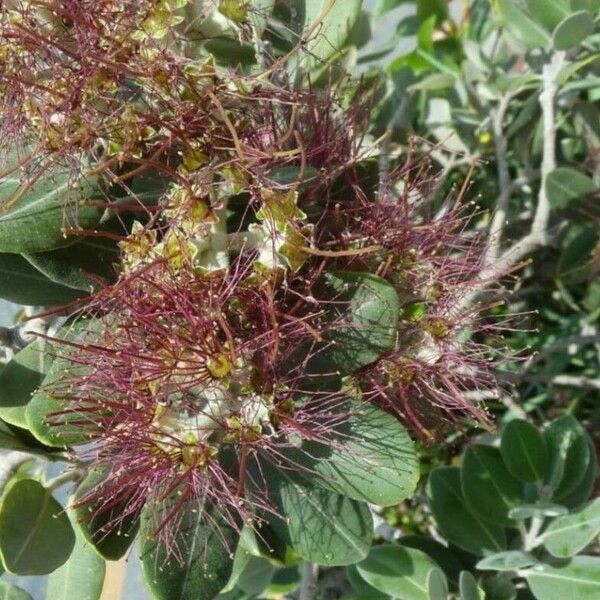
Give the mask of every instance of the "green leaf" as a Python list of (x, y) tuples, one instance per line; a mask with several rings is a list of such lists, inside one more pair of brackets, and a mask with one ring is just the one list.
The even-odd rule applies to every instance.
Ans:
[(327, 324), (326, 330), (323, 334), (323, 341), (319, 343), (312, 341), (300, 347), (296, 353), (297, 360), (304, 361), (307, 354), (310, 356), (303, 371), (308, 374), (350, 374), (376, 360), (385, 352), (390, 350), (395, 344), (400, 307), (398, 295), (392, 285), (378, 276), (367, 272), (328, 272), (318, 281), (313, 294), (325, 307), (323, 322)]
[(388, 600), (389, 596), (377, 590), (368, 584), (362, 577), (358, 571), (356, 565), (351, 565), (347, 567), (346, 572), (348, 580), (356, 593), (357, 598), (368, 598), (371, 600)]
[(566, 17), (554, 30), (552, 43), (555, 50), (567, 50), (578, 45), (593, 32), (593, 20), (592, 15), (586, 10), (576, 12)]
[(278, 518), (273, 517), (271, 524), (276, 533), (282, 536), (303, 559), (322, 565), (334, 566), (352, 564), (364, 558), (367, 554), (371, 545), (373, 530), (372, 518), (367, 505), (315, 486), (308, 482), (300, 482), (295, 480), (282, 470), (274, 476), (269, 476), (268, 480), (274, 502), (285, 522)]
[(462, 600), (483, 600), (483, 593), (472, 574), (468, 571), (461, 571), (459, 579), (459, 589)]
[(435, 26), (439, 25), (448, 18), (449, 14), (448, 3), (444, 0), (417, 0), (417, 17), (421, 23), (433, 17)]
[(598, 461), (596, 455), (596, 450), (594, 444), (590, 438), (586, 436), (587, 438), (590, 460), (587, 468), (579, 484), (571, 491), (565, 495), (561, 495), (560, 502), (566, 506), (573, 508), (579, 507), (589, 498), (590, 494), (594, 488), (598, 470)]
[(445, 581), (444, 575), (436, 564), (429, 556), (418, 550), (397, 545), (384, 545), (372, 548), (367, 558), (356, 565), (358, 572), (369, 585), (384, 593), (407, 600), (429, 600), (427, 581), (428, 575), (432, 569), (438, 570)]
[(311, 57), (308, 63), (308, 68), (311, 69), (320, 66), (343, 48), (350, 32), (358, 19), (362, 5), (362, 0), (346, 0), (342, 3), (335, 0), (304, 0), (304, 34), (308, 40), (305, 46), (307, 56)]
[(0, 513), (0, 555), (7, 571), (20, 575), (42, 575), (52, 572), (69, 558), (75, 543), (75, 535), (64, 509), (37, 480), (24, 479), (12, 486), (4, 498)]
[(552, 422), (544, 431), (544, 437), (550, 452), (551, 462), (550, 472), (547, 482), (555, 490), (553, 498), (557, 500), (573, 491), (584, 477), (590, 460), (590, 450), (585, 432), (577, 420), (568, 414)]
[[(68, 404), (70, 411), (62, 415), (69, 401), (60, 397), (63, 392), (54, 388), (57, 383), (64, 379), (65, 375), (74, 376), (83, 374), (83, 367), (77, 366), (69, 360), (69, 354), (77, 349), (54, 341), (54, 349), (58, 354), (52, 363), (42, 383), (40, 388), (27, 405), (25, 412), (28, 428), (37, 439), (48, 446), (61, 447), (88, 442), (90, 432), (93, 428), (93, 417), (87, 416), (82, 406), (78, 408), (73, 404)], [(89, 342), (94, 333), (94, 328), (99, 326), (99, 321), (84, 319), (65, 327), (58, 332), (56, 337), (70, 342), (79, 343)], [(76, 425), (71, 424), (75, 421)]]
[(397, 541), (403, 546), (417, 549), (428, 555), (441, 568), (451, 585), (457, 585), (460, 571), (465, 568), (462, 551), (454, 547), (449, 547), (429, 537), (413, 535), (403, 536)]
[(541, 434), (534, 426), (523, 420), (513, 420), (506, 425), (502, 433), (501, 442), (501, 454), (505, 464), (512, 475), (525, 482), (543, 482), (547, 474), (549, 463), (548, 454), (545, 442)]
[(0, 253), (0, 297), (15, 303), (25, 305), (52, 306), (71, 302), (84, 295), (81, 291), (68, 288), (52, 282), (43, 274), (29, 263), (23, 256), (16, 254)]
[(433, 470), (429, 476), (428, 491), (432, 511), (441, 532), (451, 542), (467, 551), (477, 555), (484, 555), (500, 551), (506, 548), (506, 537), (503, 527), (485, 522), (467, 508), (462, 492), (460, 480), (460, 469), (456, 467), (441, 467)]
[(509, 571), (513, 571), (534, 565), (538, 562), (534, 556), (527, 552), (513, 550), (499, 553), (489, 556), (481, 560), (477, 563), (476, 568), (480, 570)]
[(25, 590), (9, 584), (3, 581), (0, 581), (0, 600), (34, 600)]
[(98, 222), (103, 210), (92, 203), (101, 199), (101, 194), (96, 179), (82, 177), (74, 182), (67, 169), (50, 176), (44, 175), (31, 185), (29, 181), (15, 178), (6, 178), (0, 182), (0, 252), (20, 253), (43, 252), (68, 245), (74, 240), (63, 233), (66, 228), (91, 228)]
[(203, 517), (196, 506), (189, 502), (183, 503), (178, 509), (176, 530), (170, 543), (182, 553), (180, 559), (169, 553), (167, 548), (155, 538), (155, 531), (180, 499), (176, 496), (160, 506), (145, 506), (142, 512), (141, 527), (141, 554), (143, 573), (147, 584), (156, 600), (212, 600), (225, 585), (229, 579), (232, 570), (233, 556), (238, 540), (238, 532), (225, 522), (215, 506), (209, 504), (202, 507)]
[(543, 542), (551, 554), (560, 558), (565, 558), (573, 556), (585, 548), (600, 532), (600, 497), (596, 499), (577, 512), (572, 514), (560, 517), (554, 520), (543, 534)]
[(117, 263), (119, 254), (117, 246), (112, 241), (108, 242), (100, 240), (84, 240), (66, 248), (43, 253), (25, 254), (24, 258), (51, 281), (65, 287), (90, 293), (97, 291), (102, 287), (103, 280), (112, 281), (116, 275), (113, 264)]
[(33, 394), (42, 381), (49, 367), (50, 360), (44, 350), (45, 342), (41, 340), (36, 340), (17, 353), (4, 367), (0, 374), (0, 418), (9, 423), (27, 429), (27, 423), (25, 415), (25, 409)]
[(332, 436), (331, 444), (326, 445), (310, 442), (304, 443), (304, 461), (307, 455), (317, 460), (310, 462), (310, 470), (324, 477), (314, 479), (315, 483), (351, 498), (383, 506), (398, 504), (413, 492), (419, 479), (419, 465), (413, 444), (406, 430), (395, 417), (371, 405), (355, 403), (350, 403), (346, 406), (352, 416), (348, 421), (339, 426), (338, 436)]
[(255, 596), (261, 594), (269, 584), (276, 570), (276, 568), (265, 559), (251, 556), (239, 577), (237, 583), (237, 587), (250, 596)]
[[(102, 489), (102, 484), (106, 478), (106, 473), (98, 469), (90, 470), (76, 489), (73, 498), (74, 514), (83, 536), (91, 546), (102, 557), (108, 560), (118, 560), (126, 554), (136, 536), (139, 525), (139, 517), (138, 513), (127, 515), (127, 499), (123, 500), (107, 508), (98, 503), (82, 503), (82, 499), (95, 488)], [(116, 522), (122, 523), (120, 527), (110, 526)], [(98, 495), (102, 495), (99, 490)]]
[(552, 30), (566, 17), (571, 13), (568, 0), (543, 0), (543, 3), (538, 0), (526, 0), (527, 9), (533, 18), (548, 29)]
[(528, 571), (524, 573), (532, 591), (538, 600), (563, 600), (567, 599), (580, 600), (590, 600), (600, 596), (600, 557), (578, 556), (565, 566), (559, 567), (554, 567), (547, 564)]
[(463, 493), (469, 509), (482, 519), (499, 525), (514, 526), (514, 522), (509, 518), (508, 511), (523, 502), (522, 484), (509, 472), (504, 463), (499, 449), (490, 446), (480, 445), (474, 445), (466, 450), (461, 471), (461, 480)]
[(431, 569), (427, 575), (426, 582), (428, 597), (431, 600), (447, 600), (448, 592), (448, 583), (444, 574), (439, 568), (436, 567)]
[(524, 520), (534, 517), (538, 517), (542, 518), (560, 516), (568, 513), (568, 509), (561, 505), (543, 502), (539, 502), (534, 504), (523, 504), (512, 508), (509, 512), (509, 518), (517, 520)]
[(497, 572), (493, 576), (482, 579), (481, 586), (484, 592), (484, 596), (486, 600), (515, 600), (517, 597), (517, 590), (512, 581), (512, 573)]
[(514, 0), (497, 0), (497, 8), (501, 18), (502, 24), (515, 40), (526, 47), (531, 48), (545, 48), (550, 45), (551, 39), (547, 31), (539, 24), (524, 13), (518, 6)]
[(591, 178), (576, 170), (566, 167), (559, 167), (550, 173), (545, 180), (546, 193), (550, 203), (553, 208), (561, 209), (566, 208), (573, 201), (596, 191), (596, 186)]
[[(59, 568), (50, 574), (48, 578), (46, 592), (46, 600), (97, 600), (101, 597), (105, 574), (105, 561), (92, 550), (83, 537), (75, 528), (76, 539), (74, 548), (69, 559)], [(71, 514), (71, 523), (73, 523), (74, 514)]]
[(373, 13), (375, 17), (379, 17), (392, 10), (404, 4), (409, 2), (411, 0), (379, 0), (379, 1), (374, 10)]

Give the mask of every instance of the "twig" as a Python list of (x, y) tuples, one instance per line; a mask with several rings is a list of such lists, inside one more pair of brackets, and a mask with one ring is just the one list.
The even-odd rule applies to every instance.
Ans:
[(298, 600), (315, 600), (318, 589), (318, 580), (319, 568), (316, 564), (309, 562), (303, 562), (301, 570), (301, 585)]

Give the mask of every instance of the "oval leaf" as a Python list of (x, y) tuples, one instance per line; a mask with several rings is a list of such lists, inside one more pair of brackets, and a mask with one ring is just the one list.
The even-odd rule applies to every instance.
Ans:
[(592, 15), (586, 10), (576, 12), (566, 17), (555, 29), (553, 35), (553, 47), (557, 50), (567, 50), (578, 45), (593, 32), (593, 20)]
[(351, 499), (304, 482), (297, 481), (281, 471), (277, 480), (269, 477), (269, 485), (274, 486), (274, 501), (286, 523), (276, 517), (272, 522), (273, 529), (286, 540), (301, 557), (317, 564), (334, 566), (351, 564), (363, 559), (368, 553), (372, 541), (373, 529), (372, 517), (367, 506)]
[(6, 365), (0, 373), (0, 418), (9, 423), (22, 428), (27, 428), (25, 409), (33, 394), (42, 381), (49, 367), (50, 360), (44, 351), (45, 342), (36, 340), (21, 350)]
[(459, 589), (462, 600), (482, 600), (483, 595), (482, 590), (478, 587), (477, 582), (473, 576), (469, 571), (461, 571), (459, 578)]
[(477, 563), (476, 568), (482, 570), (507, 571), (513, 571), (537, 564), (537, 560), (530, 553), (521, 551), (508, 551), (496, 554), (487, 557)]
[(553, 521), (543, 535), (543, 542), (550, 553), (557, 557), (564, 558), (573, 556), (581, 551), (597, 537), (600, 532), (600, 499), (599, 497), (578, 512), (560, 517)]
[(511, 474), (525, 482), (541, 482), (545, 480), (548, 468), (548, 455), (545, 442), (538, 430), (532, 425), (522, 420), (513, 420), (506, 425), (502, 433), (500, 450), (505, 464)]
[[(46, 600), (97, 600), (101, 597), (105, 574), (105, 562), (89, 545), (80, 533), (75, 529), (76, 539), (74, 549), (69, 559), (59, 568), (50, 574), (48, 578), (46, 592)], [(74, 515), (71, 515), (72, 523)]]
[(428, 493), (432, 511), (442, 534), (451, 542), (467, 551), (477, 555), (484, 555), (493, 553), (506, 549), (506, 538), (504, 529), (497, 525), (486, 522), (468, 510), (462, 492), (460, 480), (460, 469), (453, 467), (442, 467), (434, 469), (430, 475), (428, 485)]
[(445, 577), (434, 561), (421, 551), (396, 545), (385, 545), (373, 548), (366, 559), (356, 565), (359, 573), (370, 586), (393, 597), (399, 597), (405, 600), (429, 600), (429, 594), (427, 584), (429, 573), (434, 569), (439, 571), (445, 582)]
[(548, 199), (552, 207), (562, 209), (566, 207), (573, 201), (596, 191), (596, 186), (593, 180), (583, 173), (567, 167), (559, 167), (551, 172), (546, 178), (544, 183)]
[(102, 199), (96, 179), (80, 177), (75, 182), (68, 171), (63, 170), (52, 175), (43, 175), (35, 181), (7, 177), (0, 182), (0, 252), (20, 253), (43, 252), (68, 245), (73, 241), (64, 234), (65, 228), (89, 228), (97, 223), (103, 211), (99, 206), (94, 206), (93, 200)]
[(348, 497), (383, 506), (393, 505), (402, 501), (414, 491), (419, 477), (419, 466), (413, 443), (404, 427), (391, 415), (373, 406), (351, 403), (348, 408), (353, 415), (348, 421), (339, 426), (338, 439), (333, 436), (330, 444), (306, 443), (305, 448), (307, 455), (319, 459), (310, 463), (310, 469), (324, 477), (315, 479), (319, 484)]
[(462, 490), (468, 507), (481, 518), (487, 521), (506, 526), (514, 526), (514, 522), (509, 518), (508, 514), (510, 509), (522, 503), (522, 485), (507, 469), (497, 448), (483, 445), (474, 445), (465, 452), (461, 475)]
[(0, 553), (3, 563), (8, 571), (21, 575), (43, 575), (53, 571), (64, 563), (69, 558), (75, 543), (75, 535), (65, 511), (48, 490), (43, 487), (38, 481), (28, 479), (19, 481), (12, 486), (4, 498), (0, 514)]
[[(141, 555), (144, 578), (153, 595), (156, 600), (212, 600), (226, 584), (230, 577), (233, 563), (233, 557), (239, 536), (238, 532), (226, 524), (212, 505), (204, 506), (205, 515), (200, 519), (200, 513), (188, 503), (182, 505), (177, 515), (177, 527), (170, 551), (153, 536), (156, 529), (173, 508), (174, 503), (178, 502), (178, 497), (158, 508), (146, 506), (142, 512), (141, 525)], [(181, 554), (176, 556), (172, 553), (175, 548)]]

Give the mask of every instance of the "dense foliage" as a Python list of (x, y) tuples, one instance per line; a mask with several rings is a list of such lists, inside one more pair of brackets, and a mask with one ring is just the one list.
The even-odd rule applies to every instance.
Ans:
[[(597, 438), (600, 354), (599, 217), (594, 197), (599, 179), (600, 112), (597, 107), (600, 5), (594, 0), (463, 2), (383, 0), (373, 7), (356, 0), (95, 0), (16, 0), (0, 5), (0, 297), (30, 307), (2, 334), (8, 357), (0, 376), (0, 444), (6, 449), (0, 484), (0, 560), (8, 574), (47, 577), (47, 598), (106, 598), (113, 562), (139, 554), (147, 589), (159, 600), (282, 598), (429, 599), (588, 598), (600, 592)], [(395, 19), (399, 22), (390, 42), (371, 32)], [(0, 583), (7, 598), (29, 597), (8, 581)]]

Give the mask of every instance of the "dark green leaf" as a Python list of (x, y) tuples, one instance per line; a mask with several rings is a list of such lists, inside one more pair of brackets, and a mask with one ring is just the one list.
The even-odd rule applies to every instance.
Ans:
[[(137, 533), (139, 525), (139, 514), (127, 514), (127, 499), (105, 508), (98, 502), (81, 503), (82, 498), (95, 489), (102, 490), (102, 483), (106, 478), (106, 474), (99, 470), (90, 470), (75, 491), (73, 501), (75, 517), (85, 539), (96, 550), (100, 556), (108, 560), (117, 560), (124, 556), (130, 547)], [(117, 522), (121, 523), (118, 527), (113, 524)], [(98, 491), (98, 495), (103, 495)]]
[(282, 471), (276, 479), (270, 475), (268, 481), (277, 507), (285, 522), (275, 516), (272, 520), (273, 529), (286, 540), (299, 555), (306, 560), (323, 565), (343, 565), (355, 563), (366, 556), (370, 548), (373, 532), (372, 518), (366, 505), (307, 483), (296, 481)]
[(50, 306), (69, 303), (84, 295), (81, 291), (68, 288), (52, 282), (43, 274), (29, 263), (23, 256), (16, 254), (0, 253), (0, 297), (18, 304), (46, 306)]
[[(226, 584), (232, 571), (233, 556), (238, 540), (238, 532), (225, 523), (215, 506), (206, 505), (200, 510), (190, 503), (185, 503), (179, 508), (177, 526), (172, 543), (171, 553), (155, 536), (155, 531), (180, 499), (174, 496), (173, 500), (160, 506), (146, 506), (142, 512), (141, 529), (141, 555), (143, 571), (146, 582), (156, 600), (212, 600)], [(181, 553), (179, 558), (172, 554), (174, 548), (178, 548)]]
[(312, 461), (309, 468), (324, 477), (314, 481), (345, 496), (383, 506), (398, 504), (414, 491), (419, 477), (419, 465), (413, 444), (407, 432), (395, 417), (368, 404), (350, 403), (346, 406), (353, 416), (345, 423), (339, 426), (339, 439), (332, 438), (332, 443), (326, 446), (312, 442), (305, 443), (305, 453), (318, 460)]
[(587, 438), (590, 460), (587, 468), (579, 484), (571, 491), (565, 495), (561, 495), (560, 499), (560, 503), (571, 508), (578, 508), (588, 499), (594, 487), (598, 472), (598, 460), (596, 456), (596, 450), (594, 444), (588, 435)]
[(543, 600), (563, 600), (567, 599), (578, 600), (589, 600), (600, 597), (600, 557), (584, 556), (578, 556), (565, 566), (555, 567), (546, 564), (526, 572), (525, 576), (536, 598)]
[(384, 545), (373, 548), (366, 559), (356, 565), (359, 573), (368, 584), (378, 590), (391, 596), (400, 597), (404, 600), (430, 600), (427, 585), (427, 578), (432, 569), (438, 569), (443, 579), (443, 574), (432, 559), (418, 550), (395, 545)]
[(506, 539), (504, 529), (498, 525), (487, 523), (468, 510), (462, 493), (460, 479), (460, 469), (455, 467), (441, 467), (433, 470), (429, 478), (429, 495), (432, 511), (442, 534), (451, 542), (467, 551), (477, 555), (486, 555), (506, 549)]
[(543, 542), (552, 555), (562, 558), (571, 557), (578, 553), (594, 540), (600, 532), (600, 498), (597, 498), (579, 511), (570, 515), (561, 516), (553, 521), (543, 534)]
[[(105, 561), (93, 551), (79, 532), (75, 529), (76, 539), (74, 548), (69, 559), (59, 568), (50, 574), (47, 581), (46, 600), (97, 600), (101, 597), (105, 574)], [(73, 522), (73, 514), (70, 521)]]
[(567, 50), (578, 45), (593, 32), (593, 20), (592, 15), (586, 10), (576, 12), (566, 17), (555, 29), (553, 35), (553, 47), (557, 50)]
[(356, 565), (351, 565), (346, 568), (347, 577), (358, 598), (368, 598), (374, 600), (385, 600), (389, 599), (389, 596), (377, 590), (368, 584), (362, 577), (358, 571)]
[(95, 205), (102, 198), (96, 180), (83, 178), (73, 182), (68, 171), (62, 171), (51, 176), (44, 175), (32, 185), (26, 180), (7, 178), (0, 182), (0, 252), (21, 253), (42, 252), (69, 245), (73, 240), (64, 234), (65, 228), (89, 228), (97, 223), (103, 210)]
[(504, 464), (500, 451), (495, 447), (480, 445), (474, 445), (466, 450), (461, 471), (461, 481), (463, 493), (469, 509), (482, 519), (499, 525), (514, 526), (514, 522), (509, 518), (508, 511), (523, 502), (522, 484), (509, 472)]
[(567, 207), (572, 201), (582, 197), (595, 191), (596, 187), (592, 179), (580, 172), (567, 167), (559, 167), (550, 173), (545, 180), (546, 192), (549, 201), (552, 207), (560, 209)]
[(6, 365), (0, 373), (0, 418), (9, 423), (27, 429), (27, 423), (25, 415), (25, 409), (33, 394), (42, 381), (49, 367), (50, 360), (44, 350), (46, 342), (40, 340), (36, 340), (17, 353)]
[(557, 275), (565, 284), (570, 285), (580, 284), (588, 279), (591, 274), (590, 264), (597, 245), (600, 238), (600, 233), (595, 223), (589, 222), (575, 223), (568, 229), (567, 233), (561, 243), (562, 247), (557, 267)]
[(52, 572), (69, 558), (75, 543), (75, 535), (64, 509), (38, 481), (27, 479), (18, 482), (12, 486), (4, 498), (0, 513), (0, 554), (7, 571), (21, 575), (42, 575)]
[(513, 420), (506, 425), (502, 433), (501, 442), (501, 453), (505, 464), (511, 474), (525, 482), (543, 482), (547, 474), (549, 463), (548, 454), (545, 442), (541, 434), (534, 426), (523, 420)]
[(548, 482), (554, 490), (554, 499), (559, 500), (574, 490), (584, 477), (590, 460), (590, 450), (585, 432), (579, 423), (572, 416), (567, 415), (552, 422), (543, 433), (550, 452), (551, 464)]
[(499, 572), (490, 577), (485, 578), (481, 581), (481, 585), (484, 591), (484, 596), (486, 600), (513, 600), (517, 598), (517, 590), (515, 586), (512, 582), (512, 574)]
[(314, 294), (315, 298), (324, 303), (326, 315), (323, 319), (327, 326), (321, 343), (312, 342), (299, 348), (297, 354), (299, 360), (303, 360), (309, 354), (305, 372), (309, 374), (350, 374), (376, 360), (379, 356), (393, 347), (396, 339), (396, 331), (400, 309), (400, 305), (397, 293), (391, 285), (380, 277), (367, 273), (357, 272), (329, 272), (324, 275), (317, 284)]

